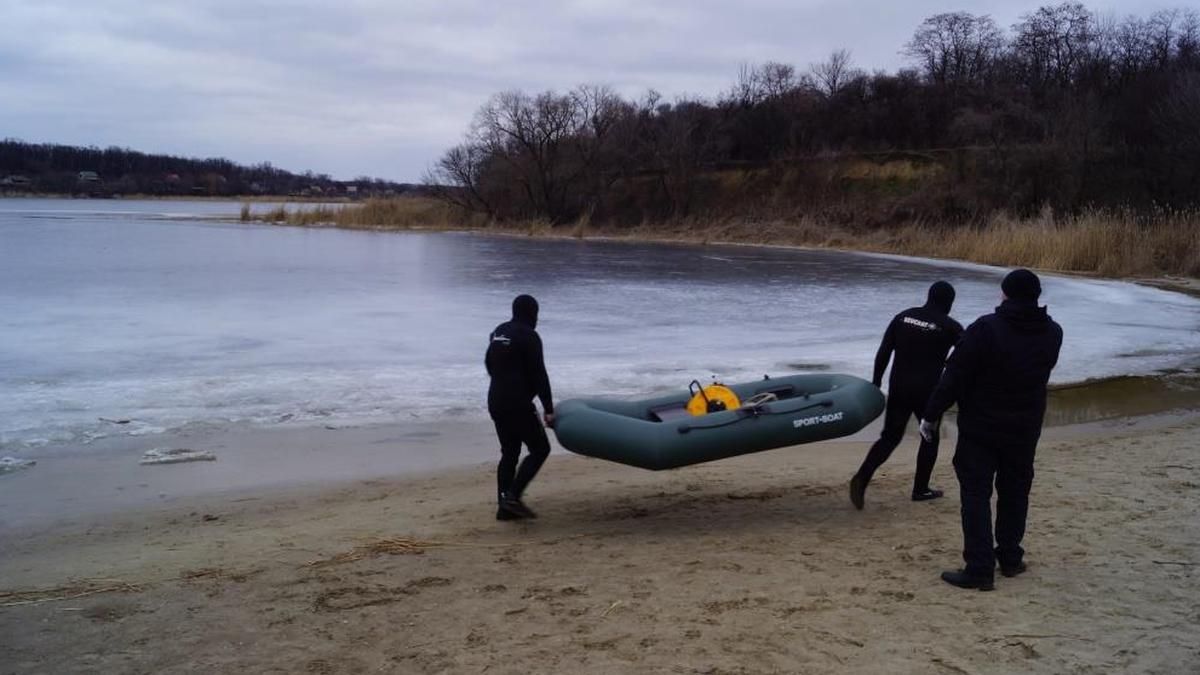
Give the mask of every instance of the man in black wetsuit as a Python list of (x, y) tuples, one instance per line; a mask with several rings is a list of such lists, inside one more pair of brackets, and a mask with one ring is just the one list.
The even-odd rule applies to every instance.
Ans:
[[(923, 419), (935, 420), (957, 401), (959, 435), (953, 463), (960, 485), (965, 568), (942, 573), (943, 581), (962, 588), (993, 589), (996, 562), (1004, 576), (1013, 577), (1025, 571), (1023, 540), (1034, 468), (1034, 457), (1044, 418), (1049, 375), (1057, 362), (1063, 338), (1062, 329), (1037, 302), (1041, 292), (1040, 279), (1029, 270), (1019, 269), (1008, 274), (1002, 282), (1002, 302), (993, 314), (982, 316), (968, 327), (949, 361), (927, 405)], [(994, 540), (990, 504), (993, 484), (997, 494)], [(923, 421), (922, 434), (932, 434), (933, 425)]]
[[(502, 457), (498, 466), (498, 521), (537, 517), (521, 500), (523, 492), (538, 472), (551, 450), (542, 423), (553, 427), (554, 416), (551, 388), (544, 364), (542, 343), (536, 329), (539, 305), (531, 295), (520, 295), (513, 300), (512, 319), (497, 326), (491, 334), (484, 364), (491, 379), (488, 395), (488, 410), (494, 422), (501, 447)], [(544, 413), (543, 420), (539, 420), (532, 400), (535, 396), (540, 399)], [(517, 467), (523, 442), (528, 449), (528, 455)]]
[[(894, 351), (884, 425), (880, 438), (872, 446), (858, 471), (850, 482), (850, 499), (857, 509), (863, 509), (866, 488), (875, 472), (889, 457), (902, 440), (909, 418), (914, 415), (919, 419), (940, 376), (947, 354), (956, 343), (963, 330), (960, 324), (948, 316), (955, 298), (955, 289), (944, 280), (931, 284), (925, 305), (904, 310), (895, 316), (887, 327), (875, 359), (873, 383), (878, 387)], [(929, 441), (922, 439), (919, 447), (912, 496), (914, 502), (935, 499), (942, 496), (943, 492), (929, 488), (929, 482), (938, 453), (938, 440), (936, 435)]]

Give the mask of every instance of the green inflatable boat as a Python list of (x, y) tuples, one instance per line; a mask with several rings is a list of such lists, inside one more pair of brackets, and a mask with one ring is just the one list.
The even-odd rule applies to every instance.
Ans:
[(561, 446), (573, 452), (651, 470), (669, 469), (781, 447), (842, 437), (857, 432), (881, 414), (884, 408), (884, 396), (877, 387), (857, 377), (837, 374), (808, 374), (764, 379), (756, 382), (701, 388), (697, 382), (690, 391), (641, 401), (629, 401), (598, 398), (565, 400), (556, 407), (554, 430)]

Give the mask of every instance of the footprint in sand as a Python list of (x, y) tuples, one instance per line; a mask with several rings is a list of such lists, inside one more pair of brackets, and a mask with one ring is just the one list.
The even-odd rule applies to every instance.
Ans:
[(93, 604), (82, 611), (80, 615), (94, 622), (103, 623), (116, 622), (136, 614), (149, 611), (141, 608), (138, 604), (126, 601), (114, 600)]

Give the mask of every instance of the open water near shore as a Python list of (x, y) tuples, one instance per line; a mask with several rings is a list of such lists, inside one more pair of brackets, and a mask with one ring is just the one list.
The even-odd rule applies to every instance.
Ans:
[[(1002, 270), (980, 266), (825, 251), (515, 238), (456, 233), (384, 233), (239, 224), (237, 202), (117, 201), (0, 199), (0, 452), (10, 454), (45, 445), (84, 445), (104, 436), (229, 427), (234, 424), (351, 426), (379, 422), (483, 419), (487, 381), (482, 359), (488, 332), (507, 317), (512, 296), (526, 291), (540, 298), (542, 337), (556, 396), (640, 395), (685, 387), (692, 378), (734, 382), (774, 374), (828, 370), (868, 377), (880, 334), (896, 311), (922, 302), (929, 282), (946, 278), (959, 290), (953, 315), (965, 324), (997, 304)], [(1200, 361), (1200, 299), (1127, 283), (1046, 276), (1043, 300), (1067, 335), (1055, 383), (1195, 368)]]

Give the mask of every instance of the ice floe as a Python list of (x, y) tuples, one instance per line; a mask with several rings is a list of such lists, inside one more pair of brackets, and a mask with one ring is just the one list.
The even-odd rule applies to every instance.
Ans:
[(216, 461), (216, 455), (210, 451), (204, 450), (195, 450), (183, 448), (175, 448), (173, 449), (153, 449), (145, 452), (139, 464), (147, 465), (170, 464), (203, 461)]
[(9, 456), (0, 457), (0, 475), (9, 473), (29, 468), (35, 465), (36, 461), (32, 460), (22, 459)]

